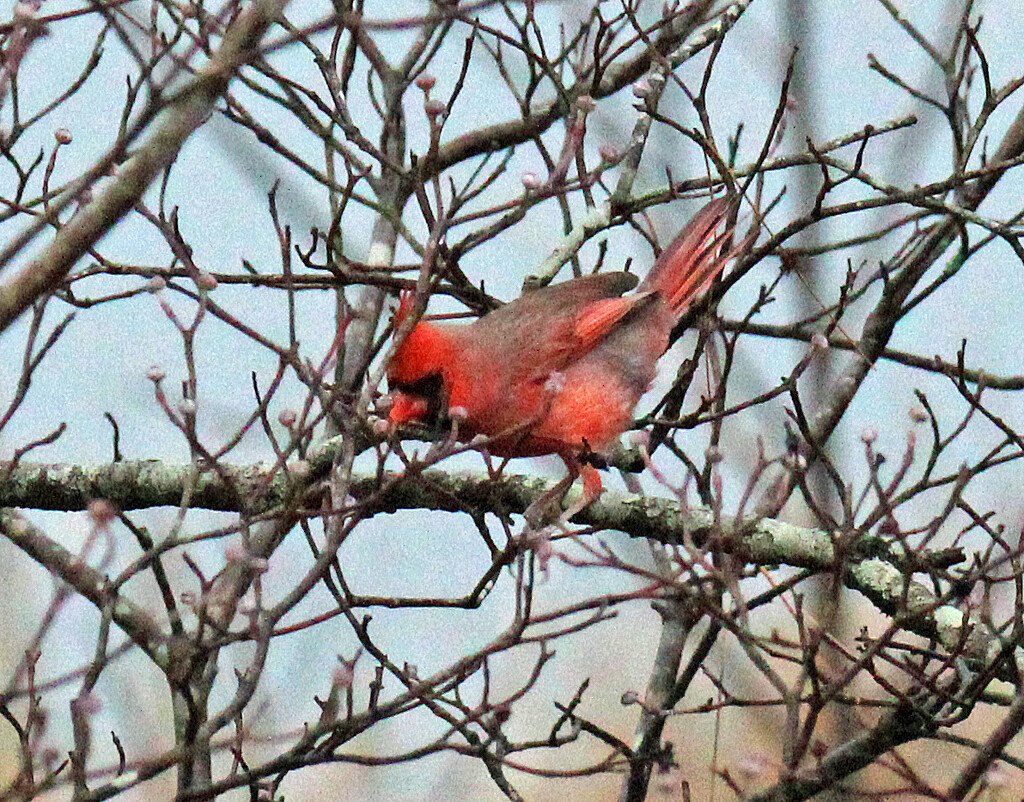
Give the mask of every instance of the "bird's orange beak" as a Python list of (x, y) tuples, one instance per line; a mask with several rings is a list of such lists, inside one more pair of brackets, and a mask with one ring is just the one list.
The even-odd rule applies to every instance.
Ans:
[(394, 428), (408, 423), (422, 420), (427, 416), (429, 409), (427, 400), (395, 390), (392, 394), (392, 403), (389, 413), (389, 421)]

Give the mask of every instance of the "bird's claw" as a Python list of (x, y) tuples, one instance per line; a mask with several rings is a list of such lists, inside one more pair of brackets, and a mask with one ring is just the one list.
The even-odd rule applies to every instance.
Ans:
[(530, 504), (523, 513), (526, 523), (524, 534), (530, 532), (538, 532), (557, 519), (560, 519), (562, 511), (561, 506), (561, 498), (547, 497), (546, 494)]

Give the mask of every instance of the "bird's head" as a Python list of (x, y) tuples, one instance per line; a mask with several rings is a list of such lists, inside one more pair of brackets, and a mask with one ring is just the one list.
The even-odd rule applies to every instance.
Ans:
[[(445, 366), (450, 358), (448, 343), (442, 330), (428, 321), (419, 321), (396, 349), (387, 367), (388, 384), (391, 401), (389, 420), (393, 427), (415, 422), (431, 425), (439, 423), (446, 401)], [(393, 324), (397, 332), (412, 312), (414, 301), (412, 293), (403, 293)]]

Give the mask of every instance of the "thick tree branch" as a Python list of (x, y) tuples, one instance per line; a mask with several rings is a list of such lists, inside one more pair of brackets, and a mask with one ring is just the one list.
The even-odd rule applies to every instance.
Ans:
[[(949, 649), (958, 648), (973, 628), (958, 609), (947, 604), (923, 584), (908, 578), (916, 571), (951, 565), (964, 559), (958, 551), (935, 553), (934, 566), (928, 566), (928, 555), (907, 555), (901, 545), (866, 536), (840, 554), (834, 534), (773, 519), (739, 521), (703, 508), (687, 509), (668, 499), (627, 497), (609, 491), (573, 520), (579, 524), (618, 531), (668, 544), (683, 543), (684, 534), (700, 547), (713, 538), (719, 546), (756, 565), (787, 565), (832, 573), (841, 568), (846, 586), (860, 591), (887, 615), (899, 615), (905, 627), (926, 637), (937, 638)], [(285, 473), (260, 466), (222, 466), (195, 479), (190, 465), (173, 466), (153, 461), (131, 461), (91, 467), (23, 462), (10, 468), (0, 487), (0, 506), (71, 511), (85, 509), (91, 499), (104, 498), (125, 510), (179, 505), (186, 490), (190, 490), (192, 507), (257, 515), (272, 513), (305, 486), (317, 492), (342, 438), (336, 437), (306, 462)], [(367, 505), (366, 513), (393, 513), (407, 508), (461, 513), (473, 509), (499, 509), (518, 515), (551, 486), (544, 479), (508, 474), (494, 480), (433, 469), (409, 476), (385, 474), (381, 482), (374, 476), (354, 474), (349, 491), (356, 504)], [(973, 637), (968, 645), (976, 657), (983, 657), (988, 643)]]
[(835, 748), (822, 758), (816, 767), (795, 774), (784, 779), (770, 789), (749, 797), (748, 802), (798, 802), (812, 797), (826, 789), (834, 787), (836, 783), (853, 773), (872, 764), (876, 759), (895, 747), (916, 739), (934, 730), (933, 717), (905, 702), (882, 717), (876, 725), (859, 736)]
[(0, 510), (0, 533), (55, 576), (66, 582), (98, 608), (103, 609), (110, 606), (113, 621), (162, 669), (167, 669), (169, 662), (168, 639), (153, 619), (144, 611), (122, 596), (112, 595), (107, 588), (106, 577), (48, 536), (19, 513), (9, 510)]

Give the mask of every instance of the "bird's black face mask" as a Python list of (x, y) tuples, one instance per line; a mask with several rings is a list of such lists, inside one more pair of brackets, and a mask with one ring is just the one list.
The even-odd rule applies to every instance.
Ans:
[[(432, 373), (413, 382), (389, 382), (389, 389), (404, 394), (414, 403), (419, 402), (416, 406), (421, 407), (413, 420), (439, 433), (448, 429), (450, 422), (447, 415), (447, 395), (441, 373)], [(399, 414), (397, 423), (407, 422), (404, 415)]]

